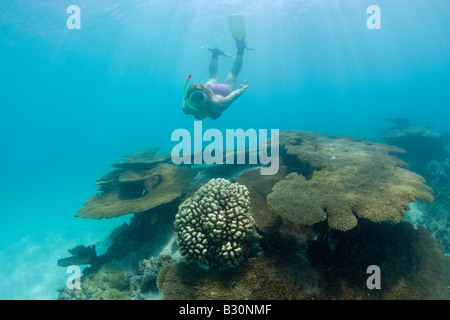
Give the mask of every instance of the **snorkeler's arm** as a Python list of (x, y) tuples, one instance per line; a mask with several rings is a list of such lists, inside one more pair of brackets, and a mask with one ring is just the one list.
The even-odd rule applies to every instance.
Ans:
[(240, 88), (236, 90), (235, 90), (225, 97), (221, 99), (221, 101), (216, 104), (214, 109), (215, 109), (213, 113), (220, 113), (227, 109), (235, 100), (241, 96), (244, 91), (248, 89), (249, 82), (247, 79), (245, 82), (241, 83)]

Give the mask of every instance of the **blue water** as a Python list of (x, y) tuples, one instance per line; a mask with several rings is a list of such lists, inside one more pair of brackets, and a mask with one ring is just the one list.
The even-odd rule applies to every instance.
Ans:
[[(342, 0), (264, 1), (260, 0), (180, 1), (176, 0), (110, 1), (9, 0), (0, 2), (0, 144), (1, 150), (0, 299), (55, 299), (67, 276), (64, 269), (56, 266), (56, 260), (67, 255), (67, 250), (79, 244), (100, 244), (112, 228), (129, 218), (96, 221), (73, 218), (74, 214), (95, 190), (94, 180), (112, 169), (109, 165), (126, 155), (151, 147), (159, 146), (163, 155), (174, 146), (169, 137), (176, 128), (193, 129), (193, 118), (181, 112), (182, 86), (187, 75), (192, 72), (192, 82), (205, 82), (208, 76), (209, 48), (217, 47), (235, 54), (235, 45), (228, 26), (228, 16), (236, 13), (245, 15), (247, 29), (247, 44), (254, 51), (246, 51), (239, 81), (250, 79), (250, 88), (217, 120), (203, 120), (203, 128), (284, 129), (310, 130), (328, 134), (344, 134), (367, 139), (378, 139), (381, 130), (390, 125), (383, 119), (402, 117), (433, 123), (440, 131), (449, 131), (450, 107), (450, 4), (448, 0)], [(381, 7), (381, 30), (368, 30), (366, 8), (373, 3)], [(81, 8), (81, 30), (68, 30), (66, 8), (74, 3)], [(219, 74), (223, 80), (232, 65), (232, 58), (219, 57)]]

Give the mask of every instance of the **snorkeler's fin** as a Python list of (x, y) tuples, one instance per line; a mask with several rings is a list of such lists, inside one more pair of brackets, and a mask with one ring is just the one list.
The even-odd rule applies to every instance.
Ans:
[(245, 41), (246, 35), (246, 30), (244, 18), (242, 15), (231, 15), (229, 18), (230, 29), (233, 37), (235, 40), (238, 47), (238, 54), (242, 53), (244, 49), (253, 50), (253, 49), (246, 47)]
[(230, 29), (233, 37), (236, 41), (240, 41), (244, 40), (245, 42), (246, 32), (244, 17), (241, 15), (231, 15), (229, 18)]

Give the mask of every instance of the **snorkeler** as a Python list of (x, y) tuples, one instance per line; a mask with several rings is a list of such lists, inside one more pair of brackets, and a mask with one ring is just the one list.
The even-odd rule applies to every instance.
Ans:
[(219, 118), (222, 112), (228, 108), (248, 87), (249, 81), (247, 80), (240, 84), (240, 88), (236, 90), (237, 77), (242, 67), (243, 57), (243, 53), (246, 48), (245, 37), (245, 28), (242, 18), (238, 21), (231, 24), (232, 20), (230, 17), (230, 24), (232, 28), (232, 34), (236, 41), (237, 51), (235, 60), (231, 70), (223, 84), (218, 82), (218, 56), (231, 56), (216, 48), (212, 50), (212, 55), (209, 66), (209, 80), (203, 85), (199, 83), (192, 84), (186, 92), (186, 87), (191, 75), (186, 79), (184, 87), (183, 112), (187, 114), (193, 114), (195, 118), (201, 120), (207, 117), (214, 119)]

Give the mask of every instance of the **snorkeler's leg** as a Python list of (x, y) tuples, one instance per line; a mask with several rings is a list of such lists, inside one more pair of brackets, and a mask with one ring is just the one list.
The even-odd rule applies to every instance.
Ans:
[(233, 65), (231, 70), (226, 79), (224, 82), (225, 86), (226, 84), (231, 93), (233, 91), (237, 88), (236, 87), (237, 78), (242, 67), (243, 63), (243, 55), (241, 54), (237, 54)]
[(231, 72), (235, 78), (237, 78), (240, 71), (242, 67), (243, 63), (243, 56), (242, 54), (238, 54), (235, 59), (234, 63), (232, 67)]
[(223, 51), (217, 48), (213, 48), (215, 49), (209, 49), (212, 53), (212, 55), (209, 66), (209, 79), (208, 83), (218, 83), (218, 56), (225, 55), (226, 55)]
[(209, 79), (207, 83), (217, 83), (218, 81), (218, 64), (217, 57), (215, 57), (213, 56), (210, 61), (209, 66)]
[(209, 65), (209, 76), (210, 78), (214, 78), (218, 77), (218, 62), (217, 58), (211, 58)]
[(236, 42), (237, 52), (235, 60), (231, 70), (226, 79), (224, 83), (228, 86), (230, 92), (234, 91), (236, 88), (238, 75), (242, 67), (243, 61), (243, 54), (246, 47), (246, 44), (244, 40), (237, 40)]

